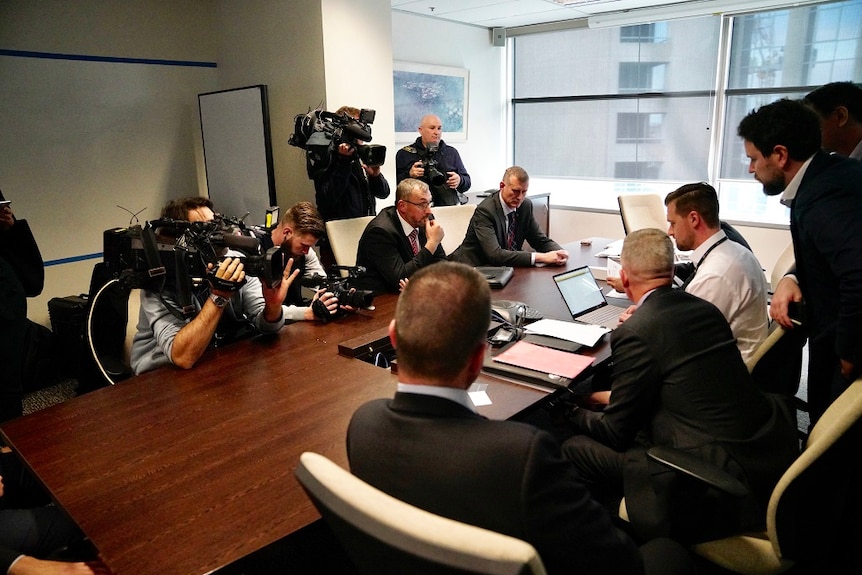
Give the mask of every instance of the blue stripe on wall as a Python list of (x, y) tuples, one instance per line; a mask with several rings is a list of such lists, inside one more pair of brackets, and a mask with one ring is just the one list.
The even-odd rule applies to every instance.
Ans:
[(103, 252), (88, 254), (83, 255), (57, 259), (44, 262), (44, 266), (47, 267), (58, 265), (83, 261), (94, 259), (98, 259), (103, 257)]
[(0, 56), (9, 56), (31, 58), (101, 62), (156, 65), (196, 67), (217, 68), (216, 62), (205, 62), (136, 58), (128, 58), (71, 54), (50, 53), (18, 50), (0, 49)]

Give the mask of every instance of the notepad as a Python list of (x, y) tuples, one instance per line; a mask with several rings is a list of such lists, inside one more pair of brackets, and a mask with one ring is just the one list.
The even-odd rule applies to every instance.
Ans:
[(583, 355), (566, 352), (532, 344), (524, 341), (519, 341), (503, 352), (494, 357), (494, 361), (508, 364), (545, 373), (553, 374), (572, 379), (592, 364), (593, 358)]

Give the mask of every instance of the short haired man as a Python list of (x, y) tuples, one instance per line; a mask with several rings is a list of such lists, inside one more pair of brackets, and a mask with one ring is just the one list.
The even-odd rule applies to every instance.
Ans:
[(714, 188), (705, 182), (684, 185), (667, 195), (665, 201), (669, 226), (668, 234), (675, 238), (677, 248), (684, 251), (693, 250), (691, 260), (695, 265), (693, 273), (683, 283), (684, 290), (715, 305), (728, 321), (743, 359), (748, 360), (768, 334), (767, 289), (765, 277), (759, 262), (750, 250), (729, 239), (720, 226), (718, 197)]
[(790, 302), (805, 302), (803, 322), (809, 334), (808, 402), (812, 426), (827, 407), (859, 374), (862, 364), (862, 217), (862, 162), (828, 154), (821, 150), (821, 131), (818, 116), (802, 102), (783, 99), (763, 106), (745, 117), (738, 126), (738, 135), (743, 138), (746, 155), (750, 159), (749, 171), (763, 186), (766, 195), (782, 195), (782, 203), (790, 206), (790, 228), (796, 263), (795, 270), (774, 286), (770, 315), (785, 328), (793, 329), (790, 313)]
[[(177, 295), (167, 290), (159, 294), (146, 288), (142, 290), (139, 320), (131, 351), (131, 367), (136, 375), (169, 364), (188, 369), (194, 365), (210, 345), (218, 330), (219, 339), (229, 339), (249, 330), (249, 322), (258, 333), (273, 333), (279, 331), (284, 323), (283, 302), (291, 284), (298, 275), (297, 270), (291, 273), (292, 259), (285, 268), (283, 280), (277, 288), (270, 288), (253, 277), (246, 277), (240, 257), (227, 257), (215, 267), (215, 276), (221, 281), (218, 287), (209, 284), (192, 297), (197, 312), (192, 319), (176, 318), (171, 308), (178, 309)], [(170, 202), (163, 210), (162, 217), (193, 222), (205, 222), (214, 220), (213, 204), (208, 198), (192, 197)]]
[[(462, 243), (449, 258), (470, 265), (512, 266), (525, 267), (537, 264), (564, 265), (568, 259), (568, 253), (542, 232), (533, 215), (532, 202), (526, 197), (529, 186), (529, 174), (520, 166), (512, 166), (505, 171), (498, 191), (483, 200), (477, 207)], [(536, 252), (521, 251), (525, 240)]]
[(390, 292), (397, 293), (400, 289), (400, 282), (411, 277), (419, 268), (444, 260), (446, 256), (441, 244), (444, 234), (443, 228), (433, 219), (431, 193), (427, 185), (419, 180), (408, 178), (397, 185), (395, 205), (386, 207), (368, 224), (359, 241), (356, 261), (358, 266), (366, 267), (366, 272), (356, 280), (357, 289), (368, 289), (378, 293)]
[[(420, 135), (412, 145), (405, 146), (396, 153), (396, 175), (398, 183), (407, 178), (419, 179), (429, 185), (435, 205), (442, 206), (466, 203), (466, 199), (461, 195), (471, 188), (471, 180), (456, 148), (446, 145), (442, 138), (443, 124), (437, 115), (430, 114), (422, 117), (418, 130)], [(436, 161), (436, 168), (446, 179), (441, 183), (435, 183), (425, 167), (427, 161)]]
[(833, 82), (817, 88), (805, 96), (803, 102), (809, 105), (818, 115), (821, 127), (822, 146), (825, 151), (835, 153), (858, 160), (862, 160), (862, 87), (850, 82)]
[[(564, 453), (572, 460), (581, 477), (601, 499), (616, 503), (624, 495), (628, 516), (636, 532), (643, 537), (670, 535), (694, 541), (763, 526), (767, 501), (776, 482), (798, 453), (795, 422), (790, 411), (756, 388), (737, 349), (729, 325), (715, 306), (682, 290), (672, 288), (674, 244), (663, 231), (644, 228), (626, 235), (621, 255), (621, 280), (627, 296), (638, 305), (636, 311), (611, 334), (610, 402), (602, 413), (576, 407), (568, 416), (576, 434), (562, 445)], [(697, 492), (672, 491), (674, 474), (647, 459), (646, 448), (653, 445), (679, 448), (716, 464), (751, 488), (751, 496), (709, 503), (709, 497)]]
[[(326, 277), (326, 272), (313, 248), (325, 232), (324, 223), (319, 213), (310, 202), (299, 202), (286, 211), (282, 216), (278, 224), (271, 232), (271, 238), (274, 246), (281, 246), (286, 255), (294, 260), (293, 269), (298, 271), (299, 278), (306, 279), (317, 277)], [(297, 281), (290, 285), (284, 303), (285, 321), (309, 321), (325, 318), (317, 317), (313, 309), (314, 301), (318, 300), (330, 315), (334, 315), (339, 309), (338, 300), (331, 292), (316, 291), (309, 305), (303, 297), (301, 282)]]
[[(347, 433), (347, 449), (352, 473), (396, 498), (431, 512), (525, 540), (536, 548), (549, 574), (566, 573), (642, 573), (641, 559), (633, 542), (613, 525), (606, 511), (591, 498), (569, 463), (561, 457), (556, 441), (547, 433), (523, 423), (487, 420), (476, 413), (467, 391), (483, 366), (490, 313), (490, 294), (486, 279), (466, 265), (447, 261), (418, 271), (399, 296), (395, 317), (389, 328), (391, 343), (398, 349), (399, 385), (393, 400), (374, 400), (356, 410)], [(428, 313), (428, 301), (447, 301), (447, 313)]]

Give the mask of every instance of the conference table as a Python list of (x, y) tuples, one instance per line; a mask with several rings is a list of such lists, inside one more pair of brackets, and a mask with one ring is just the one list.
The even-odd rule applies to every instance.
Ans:
[[(351, 415), (363, 402), (393, 395), (398, 378), (391, 371), (354, 358), (346, 350), (379, 345), (394, 314), (397, 295), (377, 296), (374, 311), (364, 310), (327, 323), (301, 322), (288, 325), (277, 335), (262, 336), (207, 351), (193, 369), (161, 368), (3, 424), (0, 434), (47, 489), (55, 502), (80, 526), (107, 565), (118, 575), (156, 575), (209, 573), (298, 530), (320, 518), (293, 475), (301, 452), (314, 450), (347, 468), (345, 437)], [(525, 301), (548, 318), (571, 319), (551, 278), (561, 267), (516, 269), (509, 285), (492, 293), (492, 298)], [(493, 403), (477, 410), (491, 419), (507, 419), (529, 409), (553, 391), (482, 373), (474, 386), (481, 386)], [(611, 240), (592, 237), (592, 245), (570, 244), (569, 269), (586, 263), (604, 266), (605, 260), (593, 256)], [(446, 302), (429, 301), (429, 312), (446, 313)], [(607, 355), (607, 343), (595, 347), (594, 353)]]

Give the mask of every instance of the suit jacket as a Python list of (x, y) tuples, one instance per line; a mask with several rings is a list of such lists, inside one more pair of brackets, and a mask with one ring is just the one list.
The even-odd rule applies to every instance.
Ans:
[(563, 458), (556, 443), (549, 434), (522, 423), (487, 420), (453, 401), (437, 397), (397, 392), (393, 400), (378, 400), (365, 404), (354, 414), (348, 430), (347, 448), (352, 472), (365, 481), (397, 498), (436, 514), (513, 536), (529, 542), (536, 548), (549, 574), (560, 573), (642, 573), (638, 551), (630, 539), (613, 526), (606, 511), (592, 499), (569, 462)]
[(796, 259), (796, 273), (807, 307), (805, 323), (810, 329), (812, 347), (829, 349), (837, 355), (831, 363), (834, 369), (838, 356), (862, 367), (862, 264), (862, 162), (818, 152), (812, 160), (804, 175), (791, 208), (791, 231)]
[(453, 252), (450, 259), (474, 266), (486, 265), (527, 267), (531, 265), (532, 255), (528, 252), (521, 251), (525, 239), (537, 252), (547, 252), (562, 249), (559, 245), (544, 234), (533, 216), (533, 207), (530, 199), (525, 199), (516, 212), (517, 223), (513, 245), (513, 250), (506, 249), (508, 226), (508, 220), (503, 211), (498, 191), (485, 199), (477, 206), (462, 244)]
[(653, 525), (672, 525), (694, 531), (714, 521), (706, 501), (701, 499), (670, 519), (672, 501), (667, 491), (674, 477), (666, 468), (657, 470), (648, 465), (644, 448), (654, 445), (671, 446), (691, 452), (730, 472), (753, 490), (753, 497), (732, 502), (718, 512), (730, 514), (721, 521), (732, 529), (762, 525), (769, 496), (778, 479), (798, 454), (794, 412), (776, 398), (761, 393), (752, 382), (726, 320), (715, 306), (683, 291), (663, 286), (652, 293), (631, 317), (611, 334), (612, 364), (611, 401), (603, 412), (576, 409), (572, 420), (577, 430), (627, 455), (623, 482), (628, 511), (635, 526), (649, 532)]
[(356, 288), (372, 290), (376, 293), (392, 292), (397, 293), (399, 289), (398, 280), (410, 277), (417, 269), (447, 258), (441, 244), (433, 254), (423, 246), (427, 240), (423, 226), (419, 227), (418, 240), (420, 247), (419, 253), (414, 257), (409, 240), (404, 234), (395, 205), (389, 206), (382, 210), (367, 226), (359, 241), (356, 260), (357, 264), (366, 268), (366, 273), (356, 279)]

